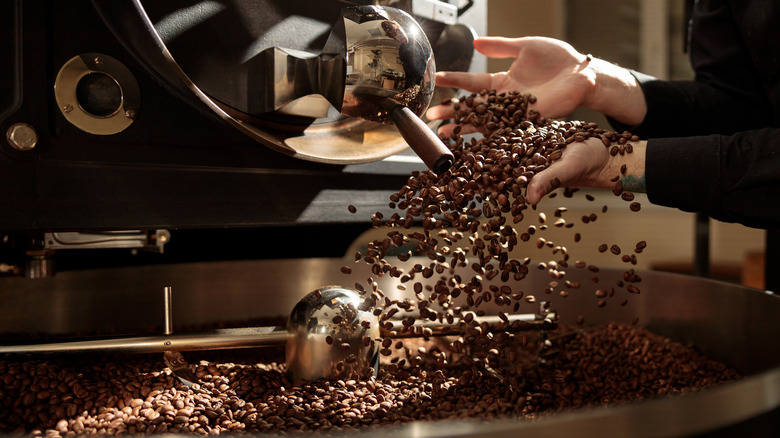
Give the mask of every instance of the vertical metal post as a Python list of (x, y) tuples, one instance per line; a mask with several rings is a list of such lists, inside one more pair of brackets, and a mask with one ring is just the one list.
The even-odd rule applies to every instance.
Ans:
[(171, 335), (173, 332), (172, 319), (172, 287), (168, 286), (164, 286), (164, 307), (165, 311), (164, 328), (164, 335)]
[[(172, 374), (180, 380), (185, 386), (191, 387), (194, 382), (198, 382), (198, 380), (190, 368), (188, 362), (180, 352), (175, 350), (165, 350), (163, 353), (164, 362), (171, 370)], [(173, 335), (172, 295), (172, 286), (164, 286), (164, 304), (165, 310), (164, 335)], [(171, 340), (165, 340), (164, 345), (169, 348), (172, 344)]]

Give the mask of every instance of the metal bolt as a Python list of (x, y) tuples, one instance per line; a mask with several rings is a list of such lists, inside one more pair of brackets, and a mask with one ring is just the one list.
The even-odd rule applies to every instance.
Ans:
[(130, 109), (125, 111), (125, 116), (130, 119), (134, 119), (136, 115), (135, 111)]
[(97, 65), (102, 65), (103, 63), (103, 58), (99, 56), (98, 56), (94, 58), (94, 63)]
[(27, 151), (31, 150), (36, 146), (38, 139), (35, 129), (30, 125), (26, 123), (16, 123), (10, 126), (6, 134), (7, 139), (10, 145), (16, 149), (22, 151)]
[(72, 105), (68, 104), (67, 104), (62, 107), (62, 111), (66, 113), (70, 113), (74, 109)]

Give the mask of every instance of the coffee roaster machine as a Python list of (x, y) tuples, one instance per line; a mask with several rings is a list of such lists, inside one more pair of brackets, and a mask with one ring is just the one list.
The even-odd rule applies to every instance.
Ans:
[[(121, 2), (7, 2), (3, 6), (2, 166), (4, 185), (2, 199), (3, 261), (7, 270), (24, 270), (27, 277), (45, 276), (72, 267), (71, 259), (106, 259), (97, 250), (76, 255), (84, 248), (138, 248), (141, 259), (268, 257), (271, 245), (276, 256), (300, 255), (304, 246), (315, 255), (344, 254), (341, 234), (358, 230), (353, 224), (368, 218), (346, 212), (347, 199), (366, 212), (385, 203), (386, 194), (402, 185), (411, 170), (426, 168), (393, 126), (343, 115), (334, 106), (346, 113), (356, 94), (343, 91), (369, 84), (378, 92), (408, 89), (417, 81), (427, 93), (432, 92), (432, 77), (411, 77), (435, 72), (432, 62), (403, 69), (397, 47), (370, 34), (382, 31), (380, 24), (363, 26), (349, 17), (353, 40), (347, 49), (345, 25), (335, 26), (346, 7), (370, 3), (327, 0), (322, 2), (227, 1)], [(484, 23), (485, 14), (467, 3), (459, 8), (440, 1), (386, 1), (421, 22), (440, 69), (468, 70), (472, 63), (474, 28), (462, 22), (471, 13)], [(359, 65), (332, 65), (347, 52)], [(286, 246), (267, 237), (285, 235)], [(374, 41), (379, 47), (367, 47), (362, 41)], [(146, 255), (164, 250), (164, 257)], [(307, 245), (313, 237), (319, 245)]]
[[(3, 301), (0, 333), (53, 336), (85, 332), (133, 333), (158, 324), (162, 285), (175, 286), (174, 320), (182, 325), (285, 315), (300, 296), (325, 284), (339, 283), (341, 258), (352, 241), (369, 227), (367, 216), (387, 209), (387, 196), (402, 186), (410, 172), (427, 166), (394, 126), (344, 112), (346, 99), (328, 95), (368, 80), (378, 89), (397, 90), (406, 82), (426, 83), (390, 67), (403, 63), (397, 47), (353, 48), (350, 57), (361, 60), (323, 84), (299, 79), (323, 76), (331, 38), (344, 22), (344, 8), (377, 4), (403, 10), (423, 29), (439, 70), (484, 71), (470, 44), (476, 32), (485, 32), (486, 4), (480, 1), (390, 0), (380, 2), (329, 0), (315, 2), (291, 0), (205, 1), (13, 1), (0, 4), (0, 90), (0, 206), (0, 291)], [(645, 292), (629, 311), (605, 311), (571, 298), (556, 305), (563, 322), (584, 313), (590, 323), (639, 320), (654, 331), (695, 345), (746, 374), (743, 380), (688, 396), (647, 401), (623, 407), (579, 411), (536, 422), (497, 421), (488, 425), (459, 422), (409, 424), (400, 434), (413, 436), (502, 436), (527, 433), (559, 436), (685, 436), (699, 434), (731, 436), (778, 431), (780, 398), (779, 298), (772, 293), (690, 277), (647, 272), (642, 289), (666, 291), (664, 298)], [(275, 88), (283, 79), (292, 77), (307, 86)], [(451, 91), (436, 89), (429, 100), (445, 99)], [(281, 76), (268, 72), (269, 64), (284, 70)], [(353, 203), (361, 214), (349, 214), (346, 205)], [(539, 275), (528, 281), (544, 284)]]

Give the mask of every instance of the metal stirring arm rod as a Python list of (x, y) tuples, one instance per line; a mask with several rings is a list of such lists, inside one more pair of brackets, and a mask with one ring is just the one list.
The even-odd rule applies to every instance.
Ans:
[[(537, 314), (523, 314), (507, 315), (506, 321), (495, 315), (475, 317), (473, 323), (479, 324), (486, 323), (492, 328), (496, 328), (502, 323), (507, 326), (503, 330), (510, 332), (515, 331), (550, 330), (557, 327), (555, 320), (556, 316), (555, 312), (550, 312), (541, 320)], [(381, 332), (383, 336), (391, 336), (397, 338), (422, 337), (424, 329), (430, 329), (431, 332), (429, 336), (440, 336), (461, 335), (464, 327), (460, 323), (450, 324), (445, 324), (435, 321), (423, 321), (417, 320), (411, 328), (411, 330), (399, 331), (392, 334), (387, 330), (382, 328)]]
[(167, 351), (190, 351), (256, 347), (282, 344), (286, 339), (286, 331), (284, 327), (266, 327), (258, 328), (223, 329), (210, 332), (204, 332), (188, 334), (175, 334), (164, 336), (147, 336), (49, 343), (20, 345), (0, 346), (0, 354), (13, 354), (26, 353), (30, 354), (51, 353), (80, 352), (142, 353), (161, 353)]
[[(36, 344), (0, 346), (0, 354), (26, 354), (85, 352), (137, 353), (157, 353), (169, 351), (191, 351), (247, 348), (285, 344), (287, 337), (286, 327), (276, 326), (274, 327), (260, 327), (225, 329), (187, 334), (175, 334), (160, 336), (148, 336)], [(537, 320), (534, 314), (508, 315), (508, 331), (513, 330), (513, 321), (519, 321), (515, 330), (542, 330), (555, 328), (554, 313), (542, 320)], [(456, 324), (444, 324), (436, 322), (418, 322), (420, 328), (430, 328), (434, 336), (457, 335), (462, 329)], [(484, 321), (493, 326), (503, 321), (496, 316), (476, 317), (474, 321), (480, 323)], [(397, 332), (394, 337), (410, 337), (423, 335), (407, 332)], [(383, 330), (383, 336), (388, 334)]]

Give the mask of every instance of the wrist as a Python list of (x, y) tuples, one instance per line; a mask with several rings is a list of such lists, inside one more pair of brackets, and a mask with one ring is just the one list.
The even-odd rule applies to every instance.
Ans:
[(637, 126), (643, 121), (647, 111), (646, 103), (643, 92), (636, 78), (626, 69), (606, 61), (594, 58), (587, 67), (591, 70), (593, 86), (585, 102), (586, 106), (629, 126)]
[(599, 185), (604, 188), (613, 188), (619, 183), (622, 185), (624, 190), (635, 192), (646, 192), (645, 183), (645, 163), (646, 141), (628, 142), (634, 151), (628, 153), (613, 155), (599, 176)]

